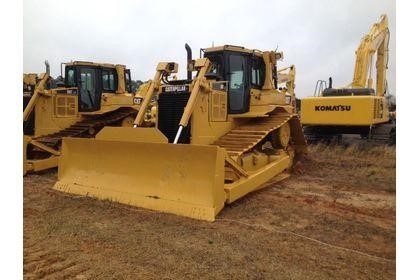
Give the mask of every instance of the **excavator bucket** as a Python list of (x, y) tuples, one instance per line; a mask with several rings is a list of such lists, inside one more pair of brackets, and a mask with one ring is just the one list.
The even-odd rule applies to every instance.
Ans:
[(53, 188), (60, 191), (114, 201), (131, 205), (208, 221), (214, 221), (216, 214), (223, 208), (226, 197), (224, 190), (224, 173), (225, 149), (214, 146), (175, 144), (168, 144), (165, 136), (158, 130), (154, 128), (143, 128), (105, 127), (94, 139), (80, 138), (64, 138), (59, 163), (58, 181)]

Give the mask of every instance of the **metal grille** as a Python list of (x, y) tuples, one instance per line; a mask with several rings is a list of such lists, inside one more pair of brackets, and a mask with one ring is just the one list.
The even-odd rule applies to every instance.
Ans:
[(374, 99), (374, 118), (376, 119), (380, 118), (380, 100), (378, 99)]
[(58, 117), (64, 117), (75, 116), (77, 112), (76, 110), (77, 106), (77, 96), (65, 95), (56, 95), (55, 98), (55, 115)]
[(227, 94), (224, 92), (218, 92), (214, 91), (211, 95), (211, 121), (226, 121), (227, 115)]
[[(158, 129), (167, 137), (169, 142), (173, 142), (175, 138), (184, 109), (188, 101), (190, 94), (189, 92), (178, 92), (174, 93), (160, 93), (158, 101)], [(190, 122), (187, 127), (183, 129), (180, 137), (178, 143), (190, 143)]]

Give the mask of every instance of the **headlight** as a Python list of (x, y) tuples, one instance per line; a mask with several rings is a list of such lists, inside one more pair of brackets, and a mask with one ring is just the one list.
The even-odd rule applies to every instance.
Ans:
[(289, 105), (291, 102), (291, 96), (290, 95), (286, 95), (285, 98), (285, 103)]

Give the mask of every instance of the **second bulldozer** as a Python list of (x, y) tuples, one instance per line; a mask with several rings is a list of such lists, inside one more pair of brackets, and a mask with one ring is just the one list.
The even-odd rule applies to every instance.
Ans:
[(39, 74), (23, 74), (24, 103), (23, 124), (24, 135), (23, 140), (23, 174), (45, 170), (57, 166), (60, 153), (62, 137), (93, 137), (103, 126), (131, 126), (140, 106), (142, 86), (134, 93), (131, 88), (131, 72), (123, 65), (119, 64), (99, 63), (80, 61), (62, 63), (64, 70), (63, 81), (54, 87), (52, 78), (49, 74), (49, 67), (47, 63), (47, 72)]
[[(171, 62), (158, 64), (155, 77), (150, 84), (132, 128), (124, 127), (105, 127), (92, 139), (64, 138), (59, 165), (58, 181), (53, 188), (61, 191), (103, 199), (213, 222), (226, 203), (231, 203), (249, 193), (263, 187), (266, 182), (278, 175), (278, 179), (289, 177), (296, 154), (306, 153), (306, 144), (299, 119), (285, 92), (277, 89), (277, 60), (282, 59), (283, 54), (278, 52), (254, 50), (228, 45), (203, 49), (203, 57), (192, 61), (190, 48), (186, 45), (188, 53), (188, 76), (186, 80), (171, 80), (170, 75), (177, 72), (178, 64)], [(142, 124), (149, 101), (157, 94), (157, 125), (152, 128), (138, 127)], [(192, 77), (192, 71), (196, 71), (196, 77)]]

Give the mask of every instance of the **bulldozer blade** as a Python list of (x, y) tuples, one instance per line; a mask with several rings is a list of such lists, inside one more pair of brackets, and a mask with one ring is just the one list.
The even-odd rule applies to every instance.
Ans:
[[(83, 195), (159, 211), (207, 221), (214, 221), (217, 213), (223, 208), (226, 198), (224, 187), (224, 170), (225, 150), (216, 146), (207, 146), (130, 141), (124, 138), (117, 140), (115, 136), (108, 140), (105, 134), (98, 139), (74, 138), (64, 138), (59, 163), (58, 180), (53, 189), (75, 194)], [(133, 129), (139, 131), (143, 129)]]

